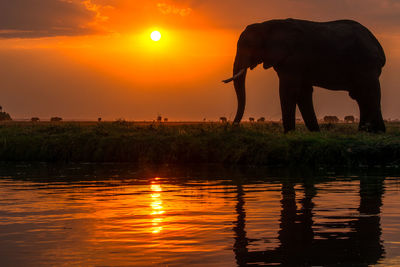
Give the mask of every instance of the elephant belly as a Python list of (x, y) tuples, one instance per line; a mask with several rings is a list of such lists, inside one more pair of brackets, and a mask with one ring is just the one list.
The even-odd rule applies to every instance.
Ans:
[(318, 75), (312, 75), (311, 80), (311, 84), (314, 86), (322, 87), (327, 89), (334, 90), (348, 90), (348, 89), (350, 82), (346, 75), (343, 73), (327, 73), (329, 72)]
[(348, 70), (337, 68), (332, 68), (320, 66), (320, 67), (309, 72), (305, 74), (305, 75), (312, 85), (315, 86), (321, 87), (332, 90), (348, 90), (349, 84), (351, 84), (351, 77), (354, 76), (347, 71)]
[(357, 84), (363, 83), (367, 80), (371, 80), (371, 78), (379, 78), (380, 73), (380, 69), (366, 68), (360, 68), (353, 65), (347, 65), (352, 67), (342, 67), (333, 68), (329, 67), (325, 68), (321, 65), (318, 69), (308, 73), (306, 75), (313, 86), (321, 87), (332, 90), (341, 90), (350, 91)]
[(311, 84), (314, 86), (316, 86), (324, 88), (329, 90), (340, 91), (349, 91), (349, 85), (346, 83), (330, 83), (320, 82), (316, 82)]

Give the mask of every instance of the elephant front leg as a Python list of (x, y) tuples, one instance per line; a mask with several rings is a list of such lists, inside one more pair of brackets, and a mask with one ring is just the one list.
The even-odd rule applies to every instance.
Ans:
[(291, 83), (284, 80), (280, 79), (280, 87), (279, 89), (281, 106), (282, 114), (282, 118), (284, 130), (285, 134), (286, 133), (290, 131), (295, 130), (295, 122), (296, 100), (296, 92), (298, 89), (292, 84)]
[(306, 127), (311, 131), (319, 131), (319, 127), (317, 119), (315, 113), (313, 105), (313, 101), (312, 96), (313, 92), (313, 88), (310, 84), (310, 86), (304, 86), (297, 96), (297, 104), (304, 120)]

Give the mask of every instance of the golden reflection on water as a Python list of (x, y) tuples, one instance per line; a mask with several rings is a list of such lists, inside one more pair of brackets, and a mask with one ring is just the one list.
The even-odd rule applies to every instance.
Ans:
[(161, 196), (162, 189), (161, 184), (157, 184), (157, 180), (159, 180), (159, 178), (155, 178), (155, 179), (156, 180), (151, 182), (150, 189), (152, 193), (150, 194), (151, 200), (150, 207), (151, 205), (151, 210), (152, 222), (151, 233), (155, 234), (159, 234), (162, 230), (163, 217), (162, 216), (165, 212), (163, 209), (163, 202)]
[[(273, 182), (269, 180), (243, 181), (194, 178), (179, 179), (154, 177), (141, 179), (78, 181), (32, 183), (16, 179), (0, 180), (0, 265), (41, 265), (92, 266), (152, 266), (156, 265), (187, 266), (195, 263), (199, 266), (231, 266), (257, 263), (254, 259), (260, 258), (264, 263), (274, 263), (312, 249), (318, 253), (301, 255), (311, 256), (319, 253), (324, 262), (328, 262), (329, 250), (323, 248), (351, 251), (357, 249), (365, 255), (371, 255), (373, 264), (383, 262), (383, 255), (400, 264), (399, 241), (400, 233), (398, 225), (399, 188), (394, 179), (387, 181), (383, 179), (367, 180), (325, 180), (307, 183), (302, 181), (292, 182), (284, 179)], [(383, 196), (385, 201), (381, 224), (380, 213)]]

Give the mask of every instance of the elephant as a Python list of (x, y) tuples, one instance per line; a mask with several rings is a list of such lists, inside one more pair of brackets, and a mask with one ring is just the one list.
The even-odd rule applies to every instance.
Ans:
[(284, 131), (286, 133), (295, 129), (295, 113), (297, 104), (306, 126), (310, 131), (320, 131), (313, 105), (312, 95), (314, 86), (337, 91), (347, 91), (350, 97), (356, 101), (359, 107), (360, 116), (359, 129), (371, 132), (386, 132), (381, 110), (381, 90), (379, 78), (386, 61), (384, 50), (374, 35), (365, 27), (356, 21), (348, 20), (341, 20), (325, 22), (317, 22), (288, 18), (290, 19), (276, 19), (250, 25), (242, 32), (237, 44), (237, 50), (233, 68), (233, 77), (222, 82), (228, 83), (233, 81), (238, 103), (237, 110), (234, 123), (239, 124), (244, 114), (246, 100), (245, 83), (248, 67), (251, 71), (262, 62), (264, 69), (274, 68), (279, 78), (279, 91)]
[(347, 123), (354, 123), (355, 119), (354, 116), (350, 115), (348, 115), (344, 117), (344, 121)]
[(223, 123), (227, 123), (227, 118), (225, 117), (220, 117), (220, 121)]
[(336, 116), (324, 116), (324, 122), (329, 123), (337, 123), (339, 122), (339, 118)]

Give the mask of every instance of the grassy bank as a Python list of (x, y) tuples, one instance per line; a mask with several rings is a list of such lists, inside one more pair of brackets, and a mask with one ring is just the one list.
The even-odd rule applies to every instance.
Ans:
[(239, 127), (216, 123), (196, 124), (176, 124), (172, 123), (162, 124), (139, 124), (122, 122), (82, 123), (27, 123), (6, 123), (0, 125), (0, 161), (51, 161), (74, 162), (109, 162), (162, 163), (217, 163), (267, 165), (302, 164), (312, 165), (371, 166), (395, 166), (400, 164), (400, 123), (391, 123), (387, 125), (388, 130), (387, 134), (378, 134), (358, 133), (356, 124), (321, 125), (322, 133), (311, 133), (305, 130), (303, 125), (298, 125), (296, 132), (284, 135), (281, 123), (243, 124)]

